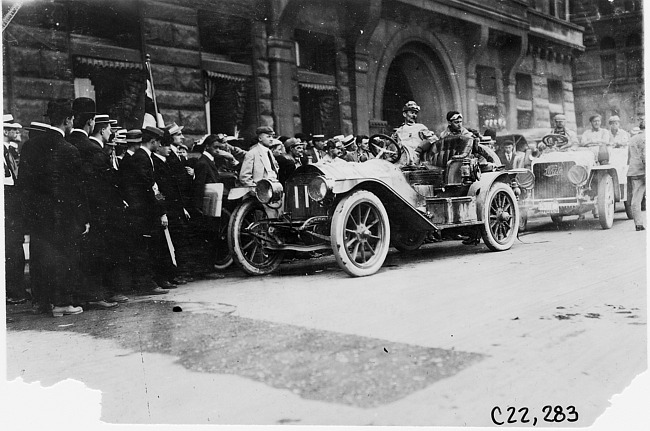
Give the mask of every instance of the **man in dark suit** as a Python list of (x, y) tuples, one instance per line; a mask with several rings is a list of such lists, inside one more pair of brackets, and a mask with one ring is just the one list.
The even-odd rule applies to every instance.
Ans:
[(20, 196), (16, 187), (18, 172), (17, 150), (18, 144), (21, 140), (21, 133), (22, 126), (14, 120), (12, 114), (5, 114), (3, 119), (4, 147), (4, 197), (5, 219), (5, 258), (6, 280), (6, 304), (16, 304), (25, 302), (27, 296), (24, 273), (25, 263), (25, 258), (23, 246), (24, 240), (24, 233), (22, 225), (21, 204)]
[(516, 155), (514, 151), (514, 142), (509, 140), (504, 142), (501, 150), (497, 154), (501, 162), (504, 166), (506, 170), (511, 170), (514, 168)]
[(185, 239), (179, 234), (177, 227), (186, 220), (181, 191), (177, 180), (174, 176), (169, 162), (171, 151), (171, 138), (166, 130), (160, 144), (153, 154), (152, 159), (154, 167), (154, 179), (164, 199), (161, 200), (168, 222), (167, 230), (174, 247), (174, 259), (167, 240), (165, 229), (159, 230), (153, 238), (154, 250), (154, 281), (161, 287), (165, 289), (176, 288), (179, 280), (176, 279), (180, 265), (179, 246)]
[(307, 157), (311, 160), (311, 163), (317, 163), (321, 161), (327, 154), (325, 146), (325, 136), (321, 134), (316, 134), (318, 135), (313, 135), (312, 142), (308, 147), (305, 153)]
[(204, 149), (194, 168), (195, 176), (193, 187), (193, 205), (196, 216), (193, 216), (191, 242), (194, 246), (195, 253), (192, 258), (194, 275), (199, 278), (212, 278), (217, 277), (213, 273), (218, 249), (218, 235), (221, 222), (226, 224), (229, 220), (223, 220), (219, 217), (213, 217), (203, 213), (203, 206), (206, 184), (221, 183), (220, 174), (215, 163), (215, 158), (218, 154), (221, 142), (216, 135), (209, 135), (204, 141), (202, 145)]
[(65, 140), (65, 135), (71, 131), (74, 117), (70, 100), (58, 99), (49, 102), (47, 112), (52, 128), (30, 140), (29, 145), (23, 146), (21, 173), (18, 179), (18, 185), (25, 203), (25, 220), (27, 224), (27, 231), (30, 235), (31, 265), (37, 299), (43, 305), (52, 304), (51, 312), (54, 317), (84, 312), (82, 308), (73, 305), (73, 294), (78, 290), (79, 274), (79, 240), (90, 231), (88, 209), (81, 188), (81, 159), (78, 150)]
[(133, 289), (147, 294), (164, 294), (168, 291), (161, 288), (154, 282), (151, 261), (152, 237), (164, 227), (166, 227), (168, 222), (162, 206), (159, 202), (162, 198), (155, 184), (153, 162), (151, 158), (152, 153), (159, 145), (164, 131), (149, 125), (142, 130), (142, 144), (125, 163), (123, 159), (121, 183), (124, 197), (128, 205), (126, 212), (127, 227), (129, 238), (130, 261), (133, 278)]

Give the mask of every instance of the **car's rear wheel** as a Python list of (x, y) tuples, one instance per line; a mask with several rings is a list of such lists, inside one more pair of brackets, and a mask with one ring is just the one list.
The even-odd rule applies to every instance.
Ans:
[(331, 243), (333, 252), (337, 262), (342, 269), (352, 276), (365, 276), (373, 274), (378, 271), (383, 264), (387, 255), (390, 241), (390, 226), (387, 213), (379, 198), (370, 192), (363, 190), (352, 193), (341, 200), (334, 211), (331, 224)]
[(214, 263), (214, 268), (217, 270), (223, 270), (231, 266), (234, 261), (228, 245), (228, 231), (229, 223), (232, 213), (227, 209), (223, 208), (221, 214), (220, 227), (217, 236), (217, 256)]
[(603, 229), (609, 229), (613, 226), (613, 222), (615, 209), (615, 199), (613, 181), (611, 175), (605, 174), (600, 179), (598, 186), (598, 200), (597, 205), (600, 224)]
[(420, 231), (411, 231), (403, 229), (393, 231), (391, 238), (391, 243), (399, 252), (409, 252), (417, 250), (424, 242), (426, 238), (426, 232)]
[(515, 241), (519, 226), (519, 210), (515, 194), (510, 187), (505, 184), (500, 182), (496, 182), (491, 187), (487, 194), (483, 208), (483, 224), (481, 228), (482, 239), (491, 251), (501, 251), (509, 249)]
[(252, 275), (263, 275), (273, 272), (281, 263), (284, 252), (266, 248), (265, 240), (259, 237), (267, 234), (265, 222), (268, 218), (262, 204), (253, 200), (248, 200), (238, 206), (231, 217), (228, 229), (228, 244), (235, 262), (245, 272)]

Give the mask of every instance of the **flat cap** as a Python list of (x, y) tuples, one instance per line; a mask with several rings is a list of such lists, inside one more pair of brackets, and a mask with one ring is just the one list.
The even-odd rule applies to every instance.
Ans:
[(614, 115), (610, 117), (609, 116), (608, 122), (611, 123), (615, 121), (619, 121), (620, 123), (620, 117), (618, 115)]
[(274, 135), (275, 133), (272, 127), (268, 126), (261, 126), (256, 129), (256, 135), (259, 135), (265, 133), (265, 134)]
[(446, 115), (447, 122), (448, 121), (452, 121), (463, 118), (461, 114), (457, 111), (449, 111)]
[(403, 110), (403, 112), (408, 111), (412, 111), (419, 112), (420, 110), (420, 108), (415, 101), (409, 101), (404, 105)]
[(554, 116), (554, 120), (566, 121), (567, 119), (565, 115), (563, 114), (558, 114)]

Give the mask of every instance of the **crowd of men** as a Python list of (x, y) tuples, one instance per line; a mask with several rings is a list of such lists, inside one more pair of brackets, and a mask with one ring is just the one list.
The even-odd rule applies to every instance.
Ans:
[[(181, 127), (175, 123), (160, 128), (152, 126), (131, 130), (120, 129), (108, 115), (96, 112), (95, 101), (84, 97), (73, 100), (59, 99), (49, 101), (46, 114), (50, 124), (33, 122), (27, 127), (29, 138), (18, 153), (22, 128), (10, 114), (4, 116), (5, 170), (5, 234), (7, 303), (21, 303), (30, 297), (36, 310), (56, 317), (82, 313), (85, 308), (112, 309), (129, 300), (129, 295), (163, 295), (179, 286), (198, 279), (220, 278), (224, 275), (214, 271), (216, 259), (225, 252), (223, 240), (220, 236), (222, 217), (212, 212), (206, 189), (209, 185), (224, 184), (226, 191), (233, 186), (253, 186), (264, 177), (284, 183), (303, 164), (364, 162), (391, 152), (378, 146), (371, 151), (368, 136), (338, 136), (328, 139), (323, 135), (277, 136), (270, 126), (258, 127), (252, 145), (246, 151), (238, 138), (217, 134), (206, 135), (194, 144), (191, 158)], [(566, 117), (557, 115), (552, 133), (567, 135), (568, 146), (585, 145), (630, 146), (634, 159), (630, 163), (635, 195), (642, 196), (645, 190), (645, 147), (644, 132), (632, 138), (621, 128), (618, 117), (610, 117), (611, 131), (599, 128), (600, 120), (595, 118), (579, 142), (575, 133), (565, 128)], [(447, 115), (448, 126), (439, 136), (464, 136), (481, 138), (476, 150), (481, 169), (490, 170), (503, 162), (508, 169), (525, 166), (525, 156), (514, 152), (514, 143), (507, 141), (497, 155), (494, 150), (494, 131), (486, 131), (482, 137), (478, 132), (464, 127), (462, 114), (451, 110)], [(403, 108), (404, 122), (391, 136), (400, 146), (404, 164), (420, 164), (439, 137), (416, 120), (421, 107), (411, 100)], [(30, 283), (25, 282), (25, 258), (23, 244), (25, 235), (29, 235)], [(635, 219), (638, 231), (644, 228), (644, 221)], [(468, 238), (471, 244), (479, 243), (476, 238)]]

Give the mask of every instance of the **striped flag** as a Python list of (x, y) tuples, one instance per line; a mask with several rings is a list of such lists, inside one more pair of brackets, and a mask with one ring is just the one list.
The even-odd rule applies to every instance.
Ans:
[(160, 128), (164, 128), (164, 121), (162, 116), (158, 110), (153, 82), (152, 74), (149, 61), (149, 55), (147, 55), (147, 59), (145, 62), (145, 66), (147, 71), (147, 75), (145, 95), (145, 112), (143, 122), (143, 128), (147, 126), (152, 126)]

